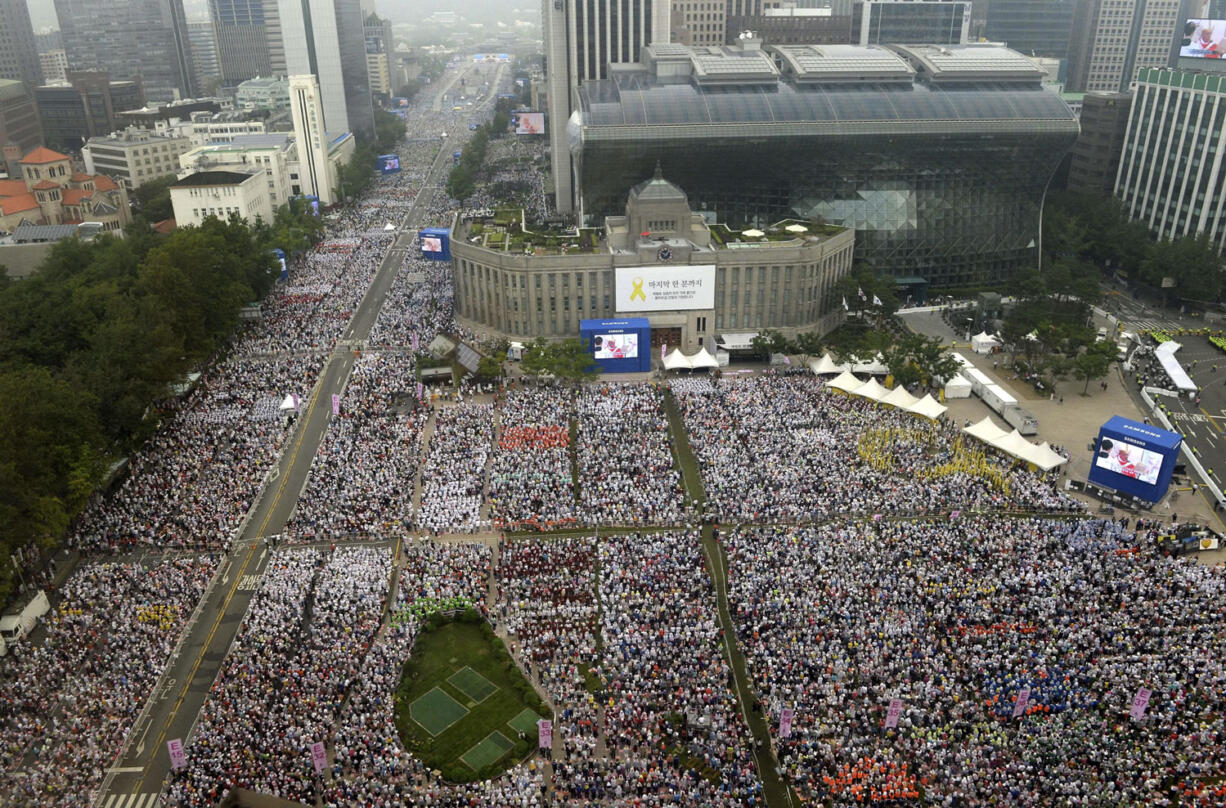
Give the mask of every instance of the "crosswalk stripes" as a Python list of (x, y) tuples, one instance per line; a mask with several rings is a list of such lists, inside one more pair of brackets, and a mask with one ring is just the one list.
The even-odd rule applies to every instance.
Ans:
[(158, 804), (158, 792), (146, 793), (112, 794), (102, 803), (102, 808), (155, 808)]

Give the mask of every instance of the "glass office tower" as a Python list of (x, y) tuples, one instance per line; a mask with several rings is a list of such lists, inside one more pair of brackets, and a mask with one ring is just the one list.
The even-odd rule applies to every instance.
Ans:
[(693, 208), (730, 224), (763, 224), (789, 216), (814, 217), (856, 229), (856, 256), (884, 274), (925, 278), (933, 289), (967, 287), (1005, 281), (1020, 269), (1038, 266), (1041, 208), (1048, 181), (1079, 131), (1075, 117), (1059, 96), (1040, 86), (1042, 71), (1026, 57), (998, 46), (782, 46), (769, 49), (727, 48), (720, 55), (667, 45), (648, 48), (640, 69), (613, 71), (607, 79), (584, 83), (568, 129), (582, 218), (590, 221), (623, 208), (629, 186), (652, 173), (658, 160), (668, 177), (687, 190)]

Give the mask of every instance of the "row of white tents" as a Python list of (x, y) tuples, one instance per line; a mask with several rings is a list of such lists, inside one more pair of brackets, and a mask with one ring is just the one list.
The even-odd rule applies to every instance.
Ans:
[(871, 378), (865, 383), (848, 372), (843, 372), (828, 382), (825, 386), (853, 395), (871, 400), (934, 420), (948, 409), (934, 400), (929, 393), (922, 398), (917, 398), (900, 386), (891, 390), (881, 385), (875, 378)]
[[(1045, 471), (1049, 471), (1067, 462), (1066, 458), (1054, 451), (1047, 442), (1035, 444), (1027, 440), (1015, 429), (1008, 431), (996, 425), (988, 416), (979, 422), (965, 428), (964, 432), (1008, 455)], [(918, 399), (900, 386), (891, 390), (883, 386), (874, 377), (864, 382), (846, 370), (826, 383), (827, 387), (893, 407), (934, 420), (948, 410), (928, 394)]]
[(675, 348), (663, 358), (663, 367), (667, 370), (692, 369), (702, 369), (715, 368), (719, 366), (718, 360), (704, 348), (700, 348), (698, 352), (689, 356), (682, 353), (679, 348)]
[(1048, 471), (1066, 463), (1067, 459), (1053, 450), (1047, 441), (1037, 445), (1027, 440), (1015, 429), (1007, 431), (995, 424), (988, 416), (980, 421), (965, 428), (964, 432), (1015, 458), (1031, 464), (1044, 471)]

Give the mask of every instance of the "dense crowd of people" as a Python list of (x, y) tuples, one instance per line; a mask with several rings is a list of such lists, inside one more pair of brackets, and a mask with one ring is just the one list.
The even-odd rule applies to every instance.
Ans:
[(521, 661), (531, 665), (537, 679), (555, 709), (556, 730), (565, 760), (589, 759), (596, 755), (600, 721), (596, 696), (588, 682), (599, 681), (591, 669), (597, 665), (596, 642), (598, 611), (596, 600), (596, 540), (590, 537), (547, 539), (527, 539), (500, 543), (497, 573), (499, 611), (513, 650)]
[(578, 425), (577, 456), (580, 479), (580, 499), (583, 517), (588, 523), (626, 526), (683, 523), (688, 505), (674, 461), (661, 392), (652, 385), (606, 384), (586, 387), (578, 394), (576, 408)]
[(340, 707), (363, 666), (363, 658), (380, 623), (391, 571), (391, 552), (387, 547), (342, 546), (330, 552), (311, 548), (280, 548), (274, 552), (248, 609), (244, 622), (202, 709), (199, 721), (186, 747), (187, 765), (171, 775), (167, 796), (173, 806), (215, 806), (230, 787), (242, 787), (286, 799), (313, 803), (318, 791), (310, 750), (310, 744), (330, 739)]
[[(1120, 523), (1091, 520), (1054, 521), (993, 516), (949, 521), (913, 521), (735, 528), (725, 538), (730, 557), (730, 605), (756, 690), (768, 710), (782, 768), (804, 798), (836, 806), (924, 801), (938, 805), (1218, 805), (1211, 779), (1221, 775), (1220, 750), (1226, 740), (1226, 599), (1226, 570), (1138, 551), (1137, 538)], [(1130, 715), (1141, 687), (1153, 692), (1142, 715)], [(780, 713), (795, 710), (789, 738), (779, 736)], [(895, 728), (885, 726), (893, 699), (901, 700)]]
[(335, 414), (312, 462), (310, 479), (285, 530), (292, 539), (307, 541), (353, 535), (382, 536), (405, 533), (412, 524), (412, 496), (421, 456), (421, 436), (428, 412), (418, 406), (413, 357), (391, 352), (364, 353), (356, 362)]
[(761, 798), (761, 786), (750, 749), (749, 733), (730, 688), (731, 673), (723, 653), (712, 583), (704, 568), (698, 533), (690, 531), (602, 536), (598, 546), (601, 650), (598, 667), (607, 692), (603, 718), (603, 734), (608, 756), (576, 754), (554, 765), (555, 800), (559, 805), (580, 806), (601, 802), (645, 806), (745, 806)]
[(147, 564), (136, 562), (100, 562), (83, 565), (64, 583), (57, 606), (44, 618), (47, 633), (40, 644), (13, 646), (0, 661), (0, 761), (0, 801), (6, 804), (88, 808), (93, 793), (120, 753), (129, 729), (146, 702), (177, 644), (184, 627), (206, 589), (218, 563), (214, 555), (162, 557)]
[(937, 422), (827, 389), (819, 378), (806, 374), (766, 374), (722, 378), (715, 384), (687, 381), (673, 382), (672, 390), (681, 407), (689, 439), (701, 466), (708, 511), (728, 522), (781, 522), (830, 518), (837, 514), (913, 514), (954, 509), (995, 509), (1011, 507), (1039, 511), (1077, 510), (1076, 502), (1056, 488), (1057, 475), (1028, 472), (1003, 456), (971, 448), (952, 422)]
[(576, 523), (575, 494), (571, 456), (570, 423), (573, 412), (573, 391), (565, 388), (516, 388), (507, 391), (499, 403), (500, 423), (498, 437), (489, 472), (489, 496), (491, 521), (497, 529), (556, 529)]
[(486, 478), (486, 464), (490, 453), (493, 433), (493, 405), (488, 403), (466, 402), (440, 408), (436, 411), (433, 433), (430, 437), (428, 455), (422, 467), (420, 505), (415, 521), (417, 529), (436, 534), (451, 532), (474, 532), (482, 527), (483, 519), (481, 514)]

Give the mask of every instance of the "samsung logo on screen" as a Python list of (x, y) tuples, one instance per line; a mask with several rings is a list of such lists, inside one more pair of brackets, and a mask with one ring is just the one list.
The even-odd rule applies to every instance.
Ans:
[(1139, 428), (1126, 423), (1122, 428), (1123, 429), (1133, 431), (1156, 439), (1162, 437), (1159, 433)]

